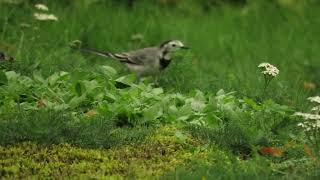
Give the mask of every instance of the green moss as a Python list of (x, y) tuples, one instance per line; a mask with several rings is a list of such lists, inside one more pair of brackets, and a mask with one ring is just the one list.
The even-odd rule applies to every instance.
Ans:
[(132, 177), (139, 178), (153, 177), (162, 175), (166, 171), (174, 170), (178, 166), (186, 164), (190, 160), (196, 158), (202, 158), (206, 156), (206, 151), (197, 148), (200, 143), (187, 134), (184, 134), (175, 128), (170, 126), (165, 126), (158, 129), (154, 136), (150, 136), (143, 143), (126, 145), (107, 149), (87, 149), (73, 146), (69, 144), (62, 144), (47, 146), (43, 146), (28, 142), (23, 143), (7, 147), (0, 147), (0, 176), (11, 178), (18, 178), (69, 177), (83, 177), (110, 178)]

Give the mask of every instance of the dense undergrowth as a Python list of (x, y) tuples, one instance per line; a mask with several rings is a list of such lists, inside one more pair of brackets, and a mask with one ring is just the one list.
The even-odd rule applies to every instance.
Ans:
[[(274, 178), (295, 179), (316, 178), (320, 176), (320, 153), (319, 128), (301, 117), (316, 117), (320, 110), (316, 99), (309, 102), (306, 97), (319, 95), (320, 73), (318, 31), (320, 24), (317, 18), (319, 6), (311, 6), (306, 3), (270, 3), (249, 1), (241, 7), (211, 7), (203, 11), (202, 7), (180, 1), (167, 1), (161, 1), (155, 6), (146, 1), (137, 2), (131, 9), (112, 2), (96, 1), (72, 1), (60, 4), (47, 1), (51, 12), (60, 19), (55, 22), (38, 22), (32, 15), (36, 10), (32, 1), (11, 4), (0, 2), (0, 51), (13, 58), (0, 58), (0, 178), (58, 178), (62, 176), (74, 178), (142, 178), (187, 179), (213, 178), (218, 179)], [(175, 54), (172, 65), (160, 76), (160, 87), (155, 86), (149, 78), (136, 85), (134, 75), (127, 75), (116, 61), (105, 61), (72, 51), (68, 43), (78, 38), (84, 45), (115, 51), (138, 48), (158, 43), (173, 37), (180, 39), (193, 48), (188, 54)], [(267, 87), (263, 87), (264, 79), (257, 67), (259, 62), (270, 61), (280, 69), (280, 73)], [(313, 114), (301, 114), (297, 116), (296, 111), (308, 112)]]
[[(106, 165), (103, 159), (101, 165), (88, 168), (93, 162), (79, 158), (75, 158), (75, 162), (63, 162), (57, 161), (57, 166), (45, 160), (51, 158), (51, 151), (56, 152), (55, 147), (64, 151), (65, 146), (53, 146), (46, 158), (39, 161), (44, 161), (47, 168), (40, 170), (35, 167), (29, 166), (21, 169), (15, 166), (24, 166), (25, 159), (13, 162), (6, 154), (12, 152), (3, 147), (2, 166), (2, 174), (9, 177), (22, 176), (52, 176), (60, 166), (64, 168), (59, 172), (71, 171), (78, 175), (92, 176), (95, 172), (97, 176), (147, 176), (159, 171), (159, 175), (164, 174), (167, 166), (158, 165), (152, 158), (169, 161), (173, 163), (171, 171), (179, 164), (184, 164), (188, 167), (188, 163), (195, 159), (192, 154), (185, 159), (179, 156), (192, 148), (191, 152), (197, 152), (196, 148), (205, 149), (215, 157), (215, 151), (209, 151), (214, 147), (218, 147), (230, 153), (226, 158), (234, 159), (233, 155), (243, 160), (254, 161), (245, 164), (243, 168), (249, 168), (248, 173), (243, 175), (259, 176), (261, 172), (257, 169), (251, 170), (249, 166), (262, 159), (255, 160), (260, 153), (271, 157), (263, 160), (266, 166), (271, 163), (275, 163), (274, 167), (265, 172), (277, 176), (278, 167), (283, 163), (289, 163), (284, 172), (290, 168), (295, 161), (302, 161), (302, 163), (310, 163), (305, 170), (312, 175), (317, 163), (317, 154), (317, 144), (305, 142), (305, 135), (297, 128), (298, 118), (292, 116), (294, 110), (287, 106), (277, 104), (270, 99), (258, 102), (248, 98), (240, 99), (234, 96), (234, 93), (225, 93), (222, 89), (216, 93), (204, 93), (199, 90), (185, 94), (165, 92), (162, 88), (156, 88), (147, 83), (133, 84), (134, 79), (131, 75), (119, 77), (114, 69), (108, 66), (102, 66), (98, 72), (79, 72), (75, 73), (59, 72), (45, 78), (36, 73), (32, 77), (22, 76), (12, 71), (2, 72), (2, 84), (0, 90), (1, 95), (0, 139), (1, 145), (6, 146), (29, 141), (39, 144), (39, 148), (47, 151), (44, 145), (61, 144), (67, 143), (75, 147), (77, 151), (81, 151), (76, 147), (89, 148), (107, 148), (111, 150), (97, 150), (97, 152), (105, 153), (108, 157), (110, 152), (122, 151), (123, 148), (128, 148), (130, 153), (136, 152), (133, 156), (135, 163), (148, 167), (141, 175), (139, 171), (127, 171), (131, 166), (121, 164), (121, 170), (117, 169), (117, 162), (108, 169), (103, 169)], [(165, 135), (165, 133), (157, 131), (164, 124), (173, 124), (176, 128), (171, 133), (172, 138), (166, 137), (163, 143), (151, 138)], [(205, 157), (199, 159), (199, 167), (206, 169), (223, 167), (211, 167), (212, 160)], [(38, 146), (31, 143), (18, 148), (23, 149), (38, 156), (32, 149)], [(169, 150), (172, 146), (175, 150), (171, 157), (162, 156), (160, 152)], [(178, 149), (169, 143), (175, 139), (182, 144)], [(149, 153), (155, 147), (154, 153), (160, 153), (160, 157), (154, 154), (144, 156), (146, 149)], [(200, 142), (191, 145), (187, 142), (190, 137)], [(84, 161), (80, 168), (73, 169), (78, 161)], [(236, 163), (233, 168), (238, 168), (241, 163), (238, 159)], [(31, 157), (32, 164), (36, 165), (35, 159)], [(196, 175), (204, 170), (195, 170)], [(308, 148), (310, 143), (315, 149)], [(233, 162), (229, 160), (221, 165)], [(183, 171), (178, 169), (176, 173)]]

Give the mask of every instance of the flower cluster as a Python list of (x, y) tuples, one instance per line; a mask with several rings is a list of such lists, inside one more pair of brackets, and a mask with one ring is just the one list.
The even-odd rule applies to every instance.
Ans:
[(306, 120), (320, 120), (320, 115), (307, 113), (297, 112), (293, 115), (302, 117)]
[(304, 128), (305, 131), (317, 130), (320, 129), (320, 97), (318, 96), (314, 96), (316, 97), (310, 97), (307, 99), (311, 102), (318, 103), (318, 104), (319, 105), (314, 107), (310, 110), (314, 112), (313, 113), (309, 113), (297, 112), (293, 115), (298, 116), (299, 116), (303, 118), (306, 121), (299, 123), (298, 122), (298, 126)]
[[(34, 13), (35, 20), (36, 19), (40, 21), (58, 21), (58, 19), (55, 15), (51, 14), (43, 13)], [(35, 8), (42, 11), (49, 11), (49, 9), (46, 5), (42, 4), (37, 4), (36, 3)]]
[(264, 91), (266, 91), (266, 90), (273, 78), (277, 76), (279, 74), (279, 70), (276, 66), (272, 65), (269, 63), (261, 63), (257, 66), (262, 70), (261, 72), (264, 76), (265, 83), (264, 86)]
[(52, 14), (37, 13), (34, 13), (34, 17), (38, 20), (43, 21), (48, 21), (52, 20), (53, 21), (57, 21), (58, 19), (57, 17)]
[(279, 74), (279, 71), (277, 67), (268, 63), (260, 63), (262, 64), (258, 64), (260, 65), (257, 67), (262, 69), (262, 73), (261, 71), (262, 74), (270, 76), (275, 77)]
[(306, 131), (311, 131), (313, 129), (320, 129), (320, 122), (319, 120), (314, 123), (310, 122), (306, 122), (298, 123), (297, 126), (302, 128)]
[(36, 8), (43, 11), (48, 11), (49, 9), (46, 5), (42, 4), (36, 4), (35, 7)]
[(319, 103), (320, 105), (320, 96), (317, 96), (313, 97), (309, 97), (308, 100), (310, 100), (312, 102)]
[(320, 112), (320, 105), (318, 106), (316, 106), (311, 109), (311, 111), (313, 111)]

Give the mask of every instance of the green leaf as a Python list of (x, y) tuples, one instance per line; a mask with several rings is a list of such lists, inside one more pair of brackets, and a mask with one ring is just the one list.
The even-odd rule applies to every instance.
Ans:
[(72, 72), (70, 80), (75, 82), (81, 80), (87, 79), (90, 78), (90, 74), (87, 72), (79, 70), (74, 70), (76, 71)]
[(34, 70), (38, 68), (39, 68), (41, 62), (39, 61), (37, 61), (33, 63), (30, 67), (30, 69)]
[(67, 81), (69, 79), (70, 75), (70, 73), (62, 71), (60, 72), (59, 73), (59, 81)]
[(215, 94), (218, 96), (225, 95), (225, 91), (222, 89), (221, 89)]
[(75, 108), (80, 107), (78, 106), (86, 100), (86, 96), (84, 93), (82, 96), (78, 97), (77, 96), (72, 98), (69, 102), (70, 103), (68, 103), (71, 108)]
[(287, 111), (288, 112), (293, 111), (287, 106), (278, 104), (273, 101), (274, 100), (269, 99), (269, 100), (263, 102), (263, 106), (266, 112), (274, 112), (284, 115), (285, 115)]
[(39, 82), (44, 83), (45, 81), (43, 77), (42, 77), (40, 73), (41, 72), (35, 71), (33, 73), (33, 79)]
[(75, 92), (76, 92), (78, 96), (80, 96), (85, 92), (85, 88), (83, 84), (81, 82), (77, 82), (75, 86)]
[(8, 80), (6, 74), (2, 71), (0, 71), (0, 85), (3, 85), (8, 84)]
[(53, 74), (47, 78), (49, 85), (54, 85), (57, 81), (59, 78), (59, 77), (58, 73), (55, 73)]
[(89, 93), (93, 92), (93, 90), (101, 86), (100, 85), (96, 80), (91, 80), (89, 81), (85, 80), (83, 81), (82, 82), (86, 91)]
[(69, 74), (69, 73), (62, 71), (60, 72), (58, 72), (53, 74), (47, 78), (47, 80), (49, 84), (50, 85), (54, 85), (60, 80), (62, 81), (67, 79), (67, 78)]
[(206, 103), (205, 105), (204, 101), (193, 99), (192, 98), (191, 105), (192, 110), (197, 111), (203, 111), (206, 106)]
[(174, 105), (170, 105), (168, 108), (168, 113), (171, 114), (176, 114), (178, 111), (177, 107)]
[(133, 74), (128, 74), (130, 75), (123, 76), (115, 80), (116, 83), (115, 84), (116, 87), (120, 89), (122, 89), (130, 87), (134, 82), (136, 78), (135, 77)]
[(143, 115), (146, 120), (153, 120), (157, 119), (163, 115), (163, 111), (162, 107), (161, 107), (158, 105), (154, 105), (148, 108), (144, 111)]
[(198, 90), (196, 90), (196, 93), (194, 98), (191, 98), (187, 99), (187, 102), (191, 102), (190, 103), (192, 110), (196, 111), (200, 112), (198, 111), (203, 111), (206, 106), (206, 99), (203, 93), (204, 92), (202, 92)]
[(102, 73), (110, 77), (114, 77), (117, 73), (117, 71), (113, 68), (109, 66), (101, 66), (100, 69)]
[(133, 84), (135, 80), (135, 76), (132, 74), (131, 74), (124, 76), (120, 77), (114, 81), (124, 84), (129, 85)]
[(252, 107), (254, 110), (258, 111), (262, 109), (262, 107), (255, 102), (253, 100), (246, 97), (243, 99), (245, 103)]
[(104, 94), (106, 95), (105, 96), (108, 101), (113, 102), (116, 100), (116, 97), (112, 94), (108, 92)]
[(180, 131), (178, 130), (176, 130), (175, 135), (175, 136), (180, 143), (186, 143), (187, 138), (188, 139), (186, 135)]
[(9, 81), (12, 80), (14, 81), (18, 79), (20, 75), (13, 71), (7, 71), (9, 72), (5, 72), (6, 76)]
[(155, 95), (159, 95), (164, 93), (162, 92), (164, 92), (162, 88), (155, 88), (151, 90), (153, 91), (151, 92)]
[(195, 99), (203, 101), (205, 101), (205, 97), (203, 92), (199, 90), (196, 90)]
[(184, 115), (186, 116), (180, 116), (178, 119), (177, 117), (177, 121), (186, 121), (191, 117), (188, 115)]

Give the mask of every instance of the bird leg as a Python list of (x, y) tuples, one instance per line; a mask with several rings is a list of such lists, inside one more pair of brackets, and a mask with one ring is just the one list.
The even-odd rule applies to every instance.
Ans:
[(160, 76), (156, 75), (154, 77), (154, 85), (157, 87), (159, 87), (159, 77)]

